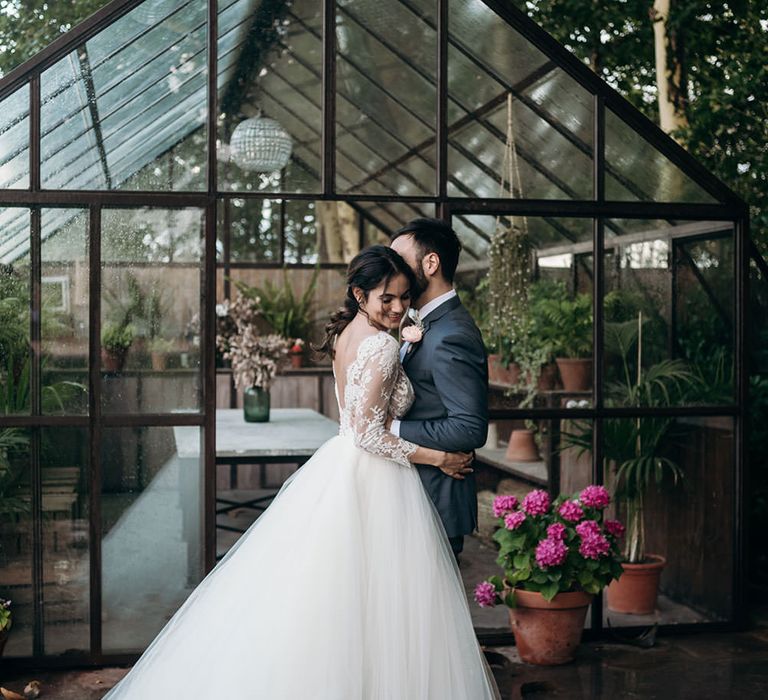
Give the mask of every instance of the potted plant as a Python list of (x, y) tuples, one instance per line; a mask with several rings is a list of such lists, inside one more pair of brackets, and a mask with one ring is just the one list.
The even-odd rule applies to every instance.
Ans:
[(552, 348), (565, 391), (587, 391), (591, 388), (592, 378), (592, 300), (588, 294), (577, 294), (572, 300), (564, 294), (538, 300), (534, 308), (535, 323), (533, 332), (543, 340), (549, 342)]
[[(613, 478), (617, 503), (626, 518), (627, 534), (622, 555), (623, 575), (607, 589), (608, 607), (614, 611), (632, 614), (650, 614), (655, 610), (661, 573), (666, 561), (665, 556), (645, 552), (644, 496), (653, 483), (659, 490), (666, 483), (676, 486), (684, 476), (681, 468), (669, 455), (666, 450), (674, 423), (674, 418), (660, 416), (606, 420), (603, 424), (603, 456)], [(685, 389), (695, 384), (695, 377), (682, 360), (663, 360), (644, 370), (642, 366), (641, 328), (645, 322), (640, 312), (636, 321), (605, 324), (606, 352), (620, 355), (624, 380), (606, 386), (607, 405), (645, 407), (662, 407), (674, 405)], [(575, 421), (573, 431), (563, 433), (564, 445), (576, 447), (580, 453), (592, 452), (592, 423)], [(637, 342), (638, 349), (634, 380), (628, 355)]]
[(166, 370), (168, 353), (173, 349), (174, 345), (173, 341), (158, 336), (150, 339), (148, 346), (153, 370)]
[(268, 280), (261, 287), (251, 286), (239, 280), (234, 280), (235, 286), (242, 295), (256, 304), (261, 317), (268, 325), (272, 331), (292, 343), (294, 338), (304, 339), (310, 337), (313, 319), (314, 294), (316, 290), (319, 268), (316, 268), (305, 292), (300, 296), (295, 295), (286, 270), (283, 270), (283, 285), (278, 285)]
[(559, 496), (553, 503), (545, 490), (530, 491), (520, 503), (514, 495), (497, 496), (493, 505), (493, 513), (497, 520), (497, 528), (493, 536), (499, 547), (498, 563), (504, 571), (503, 577), (495, 576), (476, 585), (475, 600), (484, 608), (504, 602), (510, 609), (510, 620), (520, 658), (527, 663), (550, 665), (565, 663), (572, 659), (581, 637), (587, 609), (593, 596), (621, 574), (619, 542), (625, 528), (616, 520), (603, 520), (603, 512), (610, 502), (609, 492), (602, 486), (590, 485), (570, 497)]
[(0, 656), (2, 656), (9, 634), (12, 624), (11, 600), (0, 598)]
[(109, 323), (102, 329), (101, 340), (102, 349), (101, 358), (103, 369), (109, 372), (119, 372), (123, 368), (128, 351), (134, 340), (134, 331), (132, 325), (124, 325)]
[(304, 356), (304, 348), (305, 344), (304, 340), (300, 338), (296, 338), (293, 342), (293, 344), (290, 348), (290, 354), (291, 364), (293, 368), (300, 368), (303, 366)]
[(235, 385), (244, 391), (244, 417), (247, 422), (265, 422), (269, 420), (270, 408), (270, 400), (269, 389), (281, 363), (287, 357), (290, 345), (284, 337), (276, 334), (261, 335), (256, 322), (260, 313), (254, 302), (240, 294), (233, 304), (226, 300), (227, 312), (236, 324), (236, 332), (227, 339), (228, 350), (224, 354), (224, 358), (231, 361)]

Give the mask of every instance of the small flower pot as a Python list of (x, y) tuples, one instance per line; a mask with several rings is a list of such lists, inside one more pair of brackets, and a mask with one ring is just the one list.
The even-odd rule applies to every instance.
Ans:
[(270, 396), (269, 392), (260, 387), (249, 387), (244, 390), (243, 404), (244, 414), (244, 420), (247, 422), (268, 422), (270, 415)]
[(303, 353), (291, 353), (290, 356), (291, 364), (292, 368), (296, 368), (297, 369), (303, 367), (303, 362), (304, 358)]
[(662, 555), (647, 554), (645, 563), (622, 563), (623, 573), (619, 579), (610, 583), (606, 590), (607, 606), (609, 610), (620, 613), (646, 615), (655, 612), (661, 573), (667, 561)]
[(519, 366), (515, 363), (510, 363), (508, 367), (502, 363), (500, 354), (492, 354), (488, 356), (489, 383), (498, 385), (511, 386), (517, 384), (519, 380), (520, 372)]
[(593, 362), (592, 358), (556, 358), (556, 363), (559, 370), (563, 385), (564, 390), (571, 392), (589, 391), (592, 387), (592, 374)]
[(166, 353), (160, 352), (150, 352), (152, 369), (156, 371), (161, 371), (167, 369), (167, 357)]
[(509, 441), (505, 456), (508, 461), (515, 462), (533, 462), (540, 461), (540, 455), (535, 440), (534, 431), (527, 429), (517, 429), (512, 431)]
[(0, 658), (3, 654), (3, 652), (9, 637), (9, 632), (6, 628), (6, 630), (0, 630)]
[(591, 603), (593, 596), (582, 591), (558, 593), (551, 601), (547, 601), (540, 593), (520, 590), (515, 590), (516, 607), (509, 610), (511, 626), (520, 657), (525, 663), (541, 665), (557, 665), (567, 663), (573, 660), (576, 648), (580, 642), (588, 607)]
[(101, 352), (101, 364), (104, 371), (113, 373), (122, 371), (125, 363), (127, 352), (117, 353), (102, 347)]
[(555, 389), (557, 382), (557, 365), (554, 363), (547, 363), (541, 367), (541, 368), (537, 383), (537, 387), (539, 391), (550, 391)]

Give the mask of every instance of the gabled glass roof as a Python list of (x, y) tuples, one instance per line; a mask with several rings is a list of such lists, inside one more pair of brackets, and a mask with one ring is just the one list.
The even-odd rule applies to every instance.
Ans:
[[(207, 3), (201, 0), (147, 0), (103, 28), (87, 33), (41, 73), (41, 187), (50, 190), (205, 191), (207, 166)], [(502, 197), (537, 200), (594, 201), (595, 77), (576, 61), (533, 44), (526, 19), (509, 10), (516, 29), (481, 0), (449, 0), (448, 11), (446, 106), (447, 163), (445, 189), (447, 196), (467, 201)], [(309, 195), (322, 193), (323, 152), (323, 0), (220, 0), (218, 4), (217, 67), (218, 79), (217, 160), (219, 193), (257, 192)], [(437, 3), (433, 0), (336, 0), (334, 193), (339, 196), (437, 198), (438, 72)], [(671, 160), (612, 109), (605, 108), (605, 200), (643, 202), (718, 203), (711, 189)], [(276, 119), (292, 137), (291, 163), (280, 173), (258, 174), (242, 171), (229, 157), (230, 134), (242, 120), (259, 114)], [(25, 84), (4, 98), (0, 115), (0, 185), (5, 189), (29, 188), (29, 87)], [(25, 212), (8, 210), (0, 214), (0, 259), (7, 260), (24, 250)], [(359, 203), (388, 230), (433, 208), (421, 202), (396, 204), (379, 201), (375, 206)], [(481, 259), (487, 250), (488, 233), (466, 216), (459, 225), (469, 255)], [(520, 185), (512, 193), (501, 163), (511, 138)], [(116, 0), (110, 7), (127, 6), (126, 0)]]

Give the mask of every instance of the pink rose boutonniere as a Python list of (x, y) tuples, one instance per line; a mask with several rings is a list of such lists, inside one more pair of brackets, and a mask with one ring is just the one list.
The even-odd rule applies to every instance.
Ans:
[(401, 336), (403, 340), (412, 344), (420, 342), (423, 338), (424, 332), (424, 326), (418, 313), (415, 309), (411, 308), (408, 311), (408, 317), (414, 323), (403, 328), (401, 332)]

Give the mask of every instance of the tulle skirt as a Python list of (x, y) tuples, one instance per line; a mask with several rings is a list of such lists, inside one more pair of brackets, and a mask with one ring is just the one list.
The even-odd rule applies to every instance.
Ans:
[(287, 481), (272, 504), (189, 597), (128, 674), (105, 698), (137, 700), (216, 697), (239, 699), (418, 700), (480, 700), (499, 696), (476, 639), (462, 583), (442, 525), (415, 469), (363, 452), (347, 437), (337, 436), (326, 442), (314, 456)]

